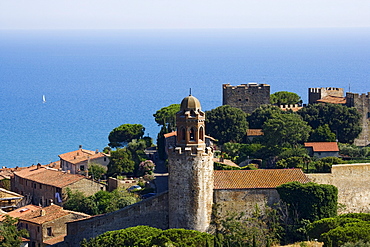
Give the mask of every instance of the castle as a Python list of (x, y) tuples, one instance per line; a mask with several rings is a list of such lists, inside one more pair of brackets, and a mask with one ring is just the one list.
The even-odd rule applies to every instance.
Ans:
[(180, 110), (176, 116), (177, 131), (176, 142), (173, 146), (169, 147), (168, 160), (169, 177), (168, 190), (155, 196), (111, 213), (96, 216), (86, 219), (67, 223), (67, 235), (62, 246), (77, 246), (80, 241), (94, 237), (105, 232), (140, 225), (146, 225), (162, 229), (175, 228), (180, 228), (196, 230), (204, 232), (212, 232), (215, 226), (210, 223), (212, 215), (222, 218), (227, 216), (229, 212), (244, 212), (246, 217), (251, 216), (256, 206), (262, 210), (267, 206), (271, 207), (280, 200), (276, 187), (287, 182), (298, 181), (304, 183), (311, 181), (300, 169), (238, 170), (213, 171), (213, 148), (207, 145), (205, 137), (205, 114), (202, 110), (198, 99), (190, 95), (182, 100)]
[(325, 87), (327, 88), (309, 88), (308, 96), (309, 96), (309, 104), (320, 103), (325, 103), (340, 104), (345, 105), (349, 107), (355, 107), (362, 117), (361, 120), (362, 131), (359, 136), (355, 139), (354, 144), (357, 146), (366, 146), (370, 144), (370, 91), (366, 94), (358, 94), (349, 92), (348, 91), (344, 97), (344, 92), (343, 88)]

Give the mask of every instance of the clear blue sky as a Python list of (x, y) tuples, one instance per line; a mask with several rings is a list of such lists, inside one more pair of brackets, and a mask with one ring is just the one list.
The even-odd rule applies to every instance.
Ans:
[(370, 27), (370, 0), (0, 0), (0, 29), (95, 29), (158, 28), (305, 28), (328, 27)]

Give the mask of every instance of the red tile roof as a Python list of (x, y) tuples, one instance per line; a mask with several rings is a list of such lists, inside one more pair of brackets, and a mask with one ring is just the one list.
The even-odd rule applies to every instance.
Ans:
[(280, 185), (289, 182), (297, 181), (303, 183), (311, 182), (310, 181), (307, 176), (303, 173), (301, 169), (260, 169), (258, 170), (220, 170), (214, 171), (214, 189), (256, 189), (275, 188)]
[(326, 96), (323, 98), (316, 101), (322, 103), (341, 104), (346, 104), (346, 98), (344, 97), (332, 96), (328, 95), (330, 96)]
[(49, 245), (53, 245), (60, 242), (64, 241), (64, 239), (66, 235), (67, 234), (62, 234), (64, 235), (57, 236), (49, 239), (43, 242), (45, 244)]
[(92, 151), (83, 149), (80, 149), (78, 150), (62, 154), (59, 155), (60, 159), (61, 159), (73, 164), (77, 164), (84, 161), (91, 160), (99, 158), (108, 156), (108, 155), (101, 152)]
[(261, 136), (265, 134), (263, 132), (262, 129), (248, 129), (247, 132), (247, 136)]
[(314, 152), (338, 152), (339, 150), (337, 143), (338, 142), (306, 142), (308, 143), (304, 143), (305, 148), (310, 147), (312, 148)]
[[(23, 217), (23, 216), (40, 209), (42, 208), (40, 206), (36, 206), (31, 204), (17, 209), (9, 212), (7, 214), (12, 217), (14, 218), (18, 218)], [(0, 220), (1, 222), (4, 218), (4, 216), (1, 216)]]
[(38, 167), (34, 166), (36, 167), (32, 167), (19, 171), (20, 172), (15, 172), (16, 175), (22, 178), (37, 182), (43, 184), (50, 185), (55, 187), (62, 188), (83, 179), (87, 179), (83, 176), (74, 174), (71, 174), (49, 168), (42, 167)]
[(57, 205), (50, 205), (50, 206), (38, 209), (29, 213), (19, 217), (20, 220), (22, 220), (37, 224), (41, 224), (57, 219), (66, 215), (70, 214), (71, 212), (65, 210), (61, 207)]

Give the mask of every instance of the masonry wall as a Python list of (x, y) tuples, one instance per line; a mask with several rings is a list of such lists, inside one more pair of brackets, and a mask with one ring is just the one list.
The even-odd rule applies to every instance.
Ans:
[(250, 83), (248, 84), (244, 84), (236, 86), (232, 86), (229, 84), (223, 84), (223, 105), (229, 105), (241, 109), (245, 112), (249, 114), (253, 112), (257, 108), (265, 104), (270, 104), (270, 85), (264, 84)]
[(361, 94), (361, 95), (353, 93), (347, 93), (346, 96), (347, 106), (351, 107), (355, 107), (362, 116), (361, 120), (362, 130), (358, 138), (355, 139), (354, 144), (357, 146), (366, 146), (370, 144), (370, 92), (366, 93), (368, 94)]
[(65, 194), (66, 192), (66, 188), (70, 188), (72, 190), (77, 190), (82, 192), (86, 195), (84, 196), (88, 196), (92, 195), (101, 190), (106, 190), (106, 186), (97, 182), (96, 182), (85, 178), (78, 181), (63, 188), (63, 189), (62, 193)]
[(266, 206), (272, 207), (280, 201), (280, 197), (276, 189), (247, 189), (241, 190), (237, 189), (229, 190), (214, 190), (214, 201), (217, 212), (218, 217), (226, 217), (230, 213), (236, 212), (237, 213), (245, 213), (245, 217), (250, 217), (257, 208), (263, 212)]
[(64, 246), (79, 246), (79, 242), (84, 239), (89, 239), (108, 231), (117, 230), (140, 225), (146, 225), (162, 229), (168, 229), (168, 192), (165, 192), (158, 195), (129, 206), (117, 211), (110, 213), (93, 217), (88, 219), (67, 223), (67, 236), (65, 237)]
[(339, 213), (359, 212), (363, 212), (370, 213), (370, 164), (336, 165), (332, 166), (332, 172), (325, 174), (306, 174), (309, 179), (313, 182), (321, 184), (330, 184), (336, 186), (338, 189), (338, 202), (346, 207), (340, 208)]

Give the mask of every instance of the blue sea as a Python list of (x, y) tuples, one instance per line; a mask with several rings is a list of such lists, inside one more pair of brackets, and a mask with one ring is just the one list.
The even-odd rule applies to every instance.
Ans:
[[(210, 110), (222, 104), (222, 84), (227, 83), (234, 85), (251, 82), (271, 84), (271, 93), (284, 90), (298, 93), (306, 103), (308, 87), (341, 87), (348, 91), (363, 93), (370, 91), (370, 28), (352, 29), (268, 29), (150, 30), (0, 30), (0, 167), (30, 166), (39, 162), (43, 164), (58, 160), (58, 154), (76, 150), (80, 144), (86, 149), (101, 150), (107, 146), (109, 131), (124, 123), (140, 123), (146, 128), (146, 135), (155, 139), (159, 129), (152, 116), (158, 109), (181, 101), (192, 89), (192, 94), (200, 100), (203, 110)], [(41, 102), (44, 94), (47, 102)]]

